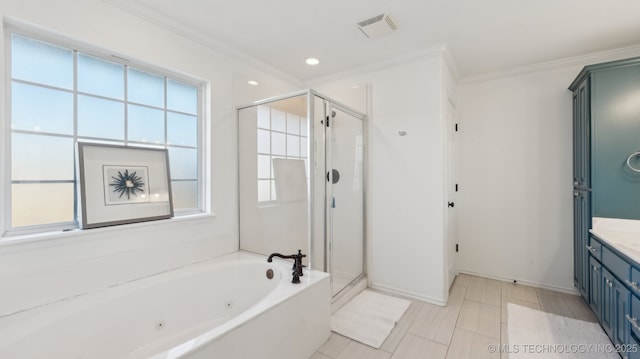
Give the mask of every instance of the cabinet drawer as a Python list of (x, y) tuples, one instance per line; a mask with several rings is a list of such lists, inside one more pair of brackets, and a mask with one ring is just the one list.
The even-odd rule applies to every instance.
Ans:
[(640, 271), (632, 267), (631, 268), (631, 281), (629, 282), (625, 282), (625, 284), (629, 286), (629, 288), (633, 294), (638, 295), (640, 296)]
[(631, 322), (631, 329), (633, 333), (634, 333), (636, 337), (640, 337), (640, 300), (636, 295), (631, 295), (631, 303), (630, 318), (625, 318)]
[(602, 245), (598, 240), (591, 236), (590, 235), (589, 242), (587, 248), (592, 256), (594, 257), (600, 261), (602, 260), (602, 254), (601, 256), (602, 250)]
[(626, 283), (629, 281), (631, 273), (631, 267), (628, 263), (606, 247), (602, 247), (601, 253), (602, 253), (602, 261), (603, 266), (607, 267), (609, 271), (615, 275), (621, 282)]

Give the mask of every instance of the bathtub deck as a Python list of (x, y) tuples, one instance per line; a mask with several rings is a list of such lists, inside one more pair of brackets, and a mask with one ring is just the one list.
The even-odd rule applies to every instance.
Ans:
[[(306, 358), (325, 342), (330, 335), (330, 309), (331, 299), (329, 274), (305, 269), (305, 275), (298, 284), (291, 284), (291, 263), (286, 261), (267, 263), (266, 257), (244, 252), (235, 252), (220, 257), (87, 293), (65, 300), (50, 303), (0, 317), (0, 358), (82, 358), (101, 359), (124, 358), (131, 359), (154, 358), (173, 359), (180, 357), (194, 359), (219, 357), (224, 358)], [(291, 333), (295, 333), (299, 340), (291, 340)]]

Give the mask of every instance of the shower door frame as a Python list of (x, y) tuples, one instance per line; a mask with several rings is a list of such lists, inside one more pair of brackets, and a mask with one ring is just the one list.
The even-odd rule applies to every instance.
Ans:
[[(324, 122), (323, 129), (323, 149), (325, 168), (325, 173), (330, 173), (333, 169), (328, 166), (329, 157), (327, 154), (328, 142), (330, 139), (327, 134), (331, 134), (333, 131), (332, 123), (336, 120), (333, 116), (333, 109), (337, 110), (351, 116), (356, 120), (360, 120), (362, 127), (363, 148), (362, 186), (362, 272), (354, 278), (346, 285), (334, 293), (334, 288), (333, 247), (333, 209), (331, 205), (333, 197), (333, 192), (329, 193), (328, 188), (334, 185), (329, 181), (325, 182), (324, 220), (325, 220), (324, 242), (325, 250), (325, 268), (327, 272), (331, 274), (331, 284), (332, 296), (334, 301), (363, 279), (366, 278), (367, 272), (366, 207), (367, 179), (366, 175), (367, 165), (367, 126), (366, 116), (344, 105), (322, 95), (315, 93), (315, 95), (324, 101), (324, 121), (330, 118), (329, 127)], [(327, 248), (330, 242), (332, 245), (331, 249)], [(333, 149), (329, 155), (334, 156)]]
[[(240, 110), (267, 104), (291, 98), (303, 96), (307, 96), (307, 116), (309, 125), (307, 147), (309, 165), (308, 194), (308, 230), (307, 237), (310, 252), (314, 250), (315, 239), (315, 213), (313, 199), (316, 184), (313, 173), (313, 165), (316, 159), (315, 145), (316, 121), (314, 114), (315, 108), (314, 98), (317, 97), (323, 100), (325, 118), (329, 108), (333, 107), (362, 121), (363, 141), (363, 150), (362, 197), (363, 214), (362, 223), (362, 261), (363, 265), (362, 273), (331, 298), (334, 301), (356, 284), (367, 276), (368, 261), (367, 230), (368, 160), (368, 116), (342, 103), (311, 89), (306, 89), (260, 100), (252, 103), (236, 107), (236, 136), (237, 154), (236, 161), (238, 163), (240, 147), (239, 128), (240, 124), (238, 115)], [(325, 188), (324, 209), (324, 236), (323, 240), (324, 252), (322, 270), (332, 275), (330, 264), (331, 253), (328, 249), (327, 194)], [(237, 187), (238, 191), (238, 222), (240, 225), (240, 168), (238, 167)], [(326, 128), (323, 124), (322, 133), (321, 153), (326, 156)], [(317, 264), (313, 263), (314, 253), (308, 253), (309, 266), (318, 268)], [(240, 250), (240, 231), (238, 231), (238, 246)]]

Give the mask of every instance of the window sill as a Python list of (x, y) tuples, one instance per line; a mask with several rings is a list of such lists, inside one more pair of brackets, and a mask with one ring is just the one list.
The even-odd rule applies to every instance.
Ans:
[(133, 229), (146, 228), (170, 225), (177, 223), (186, 223), (190, 222), (194, 223), (204, 221), (211, 221), (216, 216), (215, 213), (199, 213), (195, 214), (187, 215), (177, 217), (173, 217), (169, 219), (150, 221), (89, 229), (84, 229), (63, 230), (37, 233), (9, 235), (6, 232), (0, 239), (0, 248), (6, 246), (35, 243), (36, 242), (59, 239), (66, 239), (86, 235), (104, 233), (116, 233)]

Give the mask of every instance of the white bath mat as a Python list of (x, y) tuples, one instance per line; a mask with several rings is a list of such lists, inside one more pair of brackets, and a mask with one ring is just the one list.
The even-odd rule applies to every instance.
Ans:
[(512, 303), (508, 303), (508, 345), (501, 350), (508, 350), (510, 359), (534, 358), (538, 359), (543, 358), (548, 359), (559, 358), (563, 359), (574, 358), (592, 358), (596, 359), (614, 358), (619, 359), (618, 353), (613, 351), (614, 347), (606, 334), (599, 324), (565, 317), (517, 305)]
[(335, 332), (377, 349), (381, 346), (386, 338), (409, 306), (411, 301), (373, 292), (365, 289), (332, 315), (331, 322), (331, 328)]

